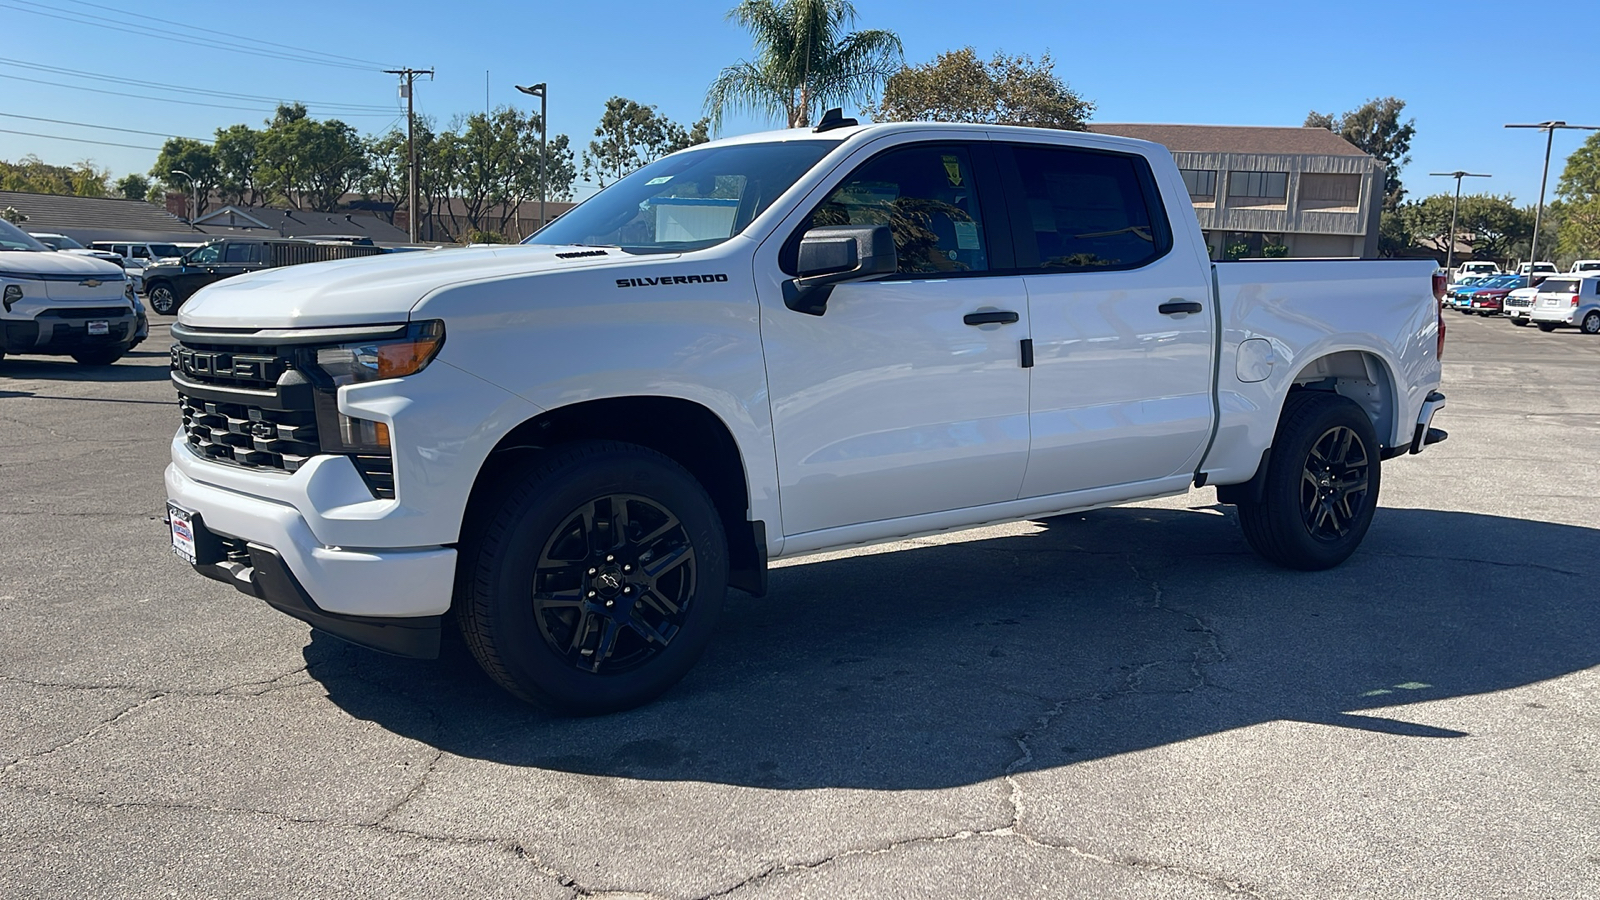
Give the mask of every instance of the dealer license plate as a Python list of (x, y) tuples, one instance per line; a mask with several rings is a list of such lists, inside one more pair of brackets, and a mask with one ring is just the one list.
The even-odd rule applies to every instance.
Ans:
[(193, 520), (193, 513), (168, 502), (168, 509), (172, 546), (175, 553), (191, 565), (196, 563), (197, 559)]
[(93, 336), (104, 336), (109, 334), (109, 321), (89, 321), (87, 324), (87, 334)]

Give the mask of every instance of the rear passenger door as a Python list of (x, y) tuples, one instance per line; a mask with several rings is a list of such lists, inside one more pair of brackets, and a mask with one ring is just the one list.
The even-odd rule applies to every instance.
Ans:
[(1022, 496), (1033, 497), (1161, 479), (1194, 469), (1210, 433), (1213, 323), (1209, 271), (1192, 248), (1174, 248), (1173, 234), (1149, 164), (1141, 155), (1049, 144), (998, 144), (1001, 173), (1006, 182), (1019, 271), (1024, 273), (1034, 346), (1030, 409), (1031, 451)]

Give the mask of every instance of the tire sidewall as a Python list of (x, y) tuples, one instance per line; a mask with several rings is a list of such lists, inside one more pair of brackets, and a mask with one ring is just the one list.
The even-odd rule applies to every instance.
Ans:
[[(1267, 511), (1272, 527), (1280, 531), (1293, 555), (1295, 568), (1315, 570), (1330, 568), (1346, 560), (1362, 542), (1374, 516), (1381, 488), (1381, 459), (1376, 431), (1366, 412), (1353, 402), (1339, 395), (1327, 393), (1308, 399), (1317, 407), (1294, 433), (1280, 434), (1274, 444), (1266, 487)], [(1330, 429), (1339, 426), (1350, 427), (1363, 442), (1368, 460), (1368, 491), (1361, 510), (1348, 534), (1336, 541), (1321, 541), (1310, 533), (1299, 511), (1301, 476), (1312, 446)]]
[(1600, 311), (1590, 311), (1582, 321), (1582, 331), (1588, 335), (1600, 334)]
[[(520, 499), (499, 510), (511, 524), (497, 550), (479, 564), (488, 566), (495, 648), (501, 663), (517, 684), (530, 687), (540, 703), (565, 713), (596, 714), (628, 708), (651, 700), (680, 680), (702, 654), (713, 633), (727, 589), (726, 542), (713, 505), (698, 484), (683, 470), (648, 452), (599, 454), (544, 474), (532, 490), (514, 492)], [(662, 505), (681, 520), (696, 552), (697, 582), (689, 617), (664, 651), (639, 668), (616, 675), (586, 673), (573, 668), (549, 647), (537, 626), (531, 600), (531, 587), (538, 557), (551, 535), (578, 507), (608, 494), (636, 494)]]

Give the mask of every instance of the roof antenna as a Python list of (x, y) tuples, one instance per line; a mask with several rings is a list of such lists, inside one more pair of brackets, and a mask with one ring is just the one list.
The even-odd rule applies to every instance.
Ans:
[(843, 116), (842, 108), (836, 107), (828, 110), (824, 113), (820, 122), (813, 130), (816, 134), (839, 128), (855, 126), (859, 125), (859, 121), (854, 118), (847, 118)]

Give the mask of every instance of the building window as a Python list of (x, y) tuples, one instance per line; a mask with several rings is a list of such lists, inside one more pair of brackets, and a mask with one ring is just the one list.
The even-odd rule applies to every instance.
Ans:
[(1299, 191), (1299, 207), (1305, 210), (1326, 210), (1355, 211), (1359, 206), (1361, 186), (1361, 176), (1357, 174), (1305, 173), (1300, 176)]
[(1231, 172), (1229, 180), (1229, 197), (1263, 199), (1281, 203), (1285, 202), (1287, 194), (1287, 173), (1271, 172)]
[(1216, 191), (1216, 170), (1207, 170), (1180, 169), (1180, 174), (1192, 200), (1199, 200), (1210, 201), (1214, 200)]

